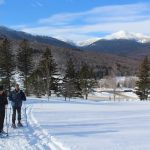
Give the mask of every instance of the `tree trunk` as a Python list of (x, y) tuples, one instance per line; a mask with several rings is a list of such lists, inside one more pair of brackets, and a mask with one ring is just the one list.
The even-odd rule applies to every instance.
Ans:
[(88, 98), (88, 94), (86, 92), (86, 101)]
[(116, 99), (116, 91), (115, 88), (113, 94), (114, 92), (114, 102)]

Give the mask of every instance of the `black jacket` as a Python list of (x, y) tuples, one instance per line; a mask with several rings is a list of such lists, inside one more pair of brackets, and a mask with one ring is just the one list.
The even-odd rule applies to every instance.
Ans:
[(0, 94), (0, 110), (4, 109), (6, 107), (4, 106), (8, 104), (7, 98), (7, 95), (3, 92), (4, 93)]
[(11, 101), (12, 107), (21, 107), (22, 105), (22, 101), (26, 101), (26, 97), (23, 91), (21, 90), (17, 91), (15, 90), (11, 92), (10, 91), (9, 97), (9, 101)]

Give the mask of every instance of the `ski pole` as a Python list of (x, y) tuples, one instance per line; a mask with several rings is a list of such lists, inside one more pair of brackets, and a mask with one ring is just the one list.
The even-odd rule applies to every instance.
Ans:
[(24, 102), (24, 107), (25, 107), (24, 111), (25, 115), (25, 119), (27, 127), (28, 127), (28, 123), (27, 112), (26, 113), (27, 108), (25, 103)]
[(25, 114), (26, 124), (28, 128), (28, 125), (27, 114), (26, 110), (27, 108), (25, 106)]
[[(10, 125), (11, 113), (11, 107), (10, 105), (9, 112), (9, 116), (8, 127), (11, 126)], [(9, 130), (8, 131), (9, 133)], [(8, 129), (9, 129), (9, 128), (8, 128)]]
[(8, 117), (7, 118), (8, 113), (7, 112), (8, 110), (6, 109), (8, 109), (6, 104), (5, 110), (6, 122), (6, 134), (8, 137), (8, 124), (7, 119)]

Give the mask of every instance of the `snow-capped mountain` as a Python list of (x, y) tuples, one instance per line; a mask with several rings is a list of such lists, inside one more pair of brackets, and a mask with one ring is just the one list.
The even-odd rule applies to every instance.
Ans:
[(108, 35), (104, 37), (98, 38), (89, 39), (89, 40), (77, 43), (77, 45), (84, 46), (90, 45), (91, 44), (100, 40), (114, 40), (121, 39), (130, 40), (134, 40), (140, 43), (146, 43), (150, 42), (150, 36), (142, 34), (143, 33), (137, 33), (129, 32), (121, 30), (122, 31), (119, 31), (115, 33)]
[(110, 40), (115, 39), (130, 39), (128, 40), (132, 39), (130, 40), (136, 40), (137, 42), (144, 43), (150, 42), (150, 36), (142, 34), (143, 33), (136, 33), (123, 31), (119, 31), (119, 32), (114, 33), (110, 35), (106, 36), (103, 38), (102, 39)]
[(79, 47), (82, 49), (88, 51), (104, 53), (111, 54), (115, 55), (124, 56), (140, 57), (144, 55), (149, 55), (150, 53), (149, 48), (150, 50), (150, 36), (144, 35), (140, 33), (133, 33), (122, 31), (118, 31), (120, 32), (114, 33), (112, 34), (104, 37), (94, 42), (94, 43)]

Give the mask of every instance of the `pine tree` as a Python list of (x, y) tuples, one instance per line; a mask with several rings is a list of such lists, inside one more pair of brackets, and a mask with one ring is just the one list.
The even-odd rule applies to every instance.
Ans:
[(28, 87), (28, 83), (27, 80), (31, 73), (33, 69), (33, 65), (32, 58), (33, 50), (30, 46), (28, 41), (24, 39), (20, 44), (19, 49), (17, 55), (17, 66), (19, 70), (19, 72), (20, 70), (24, 79), (24, 86), (26, 90), (26, 95), (28, 95), (29, 91)]
[(68, 96), (69, 100), (71, 99), (69, 98), (76, 97), (82, 97), (81, 92), (81, 90), (79, 84), (79, 79), (77, 73), (76, 73), (74, 64), (71, 58), (67, 61), (66, 73), (65, 76), (63, 80), (62, 87), (61, 91), (63, 96), (65, 97), (65, 101)]
[(75, 67), (72, 59), (70, 58), (67, 62), (66, 74), (65, 77), (71, 79), (75, 79), (76, 75)]
[(57, 65), (54, 60), (52, 55), (51, 50), (50, 48), (46, 48), (46, 49), (42, 57), (41, 61), (39, 65), (39, 68), (42, 73), (42, 77), (45, 82), (45, 86), (46, 84), (45, 88), (48, 98), (49, 101), (49, 96), (51, 96), (51, 90), (57, 91), (58, 87), (57, 88), (59, 80), (58, 76), (59, 76), (57, 69)]
[(88, 98), (88, 94), (93, 91), (93, 89), (96, 85), (97, 81), (96, 83), (96, 80), (94, 76), (94, 72), (93, 74), (92, 68), (91, 70), (90, 67), (85, 63), (84, 63), (81, 68), (80, 71), (79, 75), (80, 73), (80, 86), (82, 90), (82, 94), (85, 95), (86, 100)]
[(41, 71), (40, 71), (38, 67), (36, 70), (34, 70), (30, 76), (29, 78), (28, 76), (28, 81), (31, 91), (30, 89), (30, 94), (34, 94), (35, 95), (39, 98), (45, 93), (44, 88), (44, 84), (42, 76), (43, 75)]
[(11, 79), (13, 75), (13, 71), (15, 70), (15, 66), (13, 53), (11, 47), (11, 45), (8, 39), (4, 39), (0, 47), (0, 75), (3, 80), (2, 79), (3, 85), (4, 83), (6, 87), (10, 92), (11, 86)]
[(140, 100), (147, 100), (148, 98), (148, 96), (150, 88), (150, 76), (149, 72), (150, 68), (149, 64), (148, 57), (145, 57), (143, 61), (140, 66), (139, 73), (139, 79), (136, 84), (137, 85), (137, 89), (136, 94), (139, 96)]

